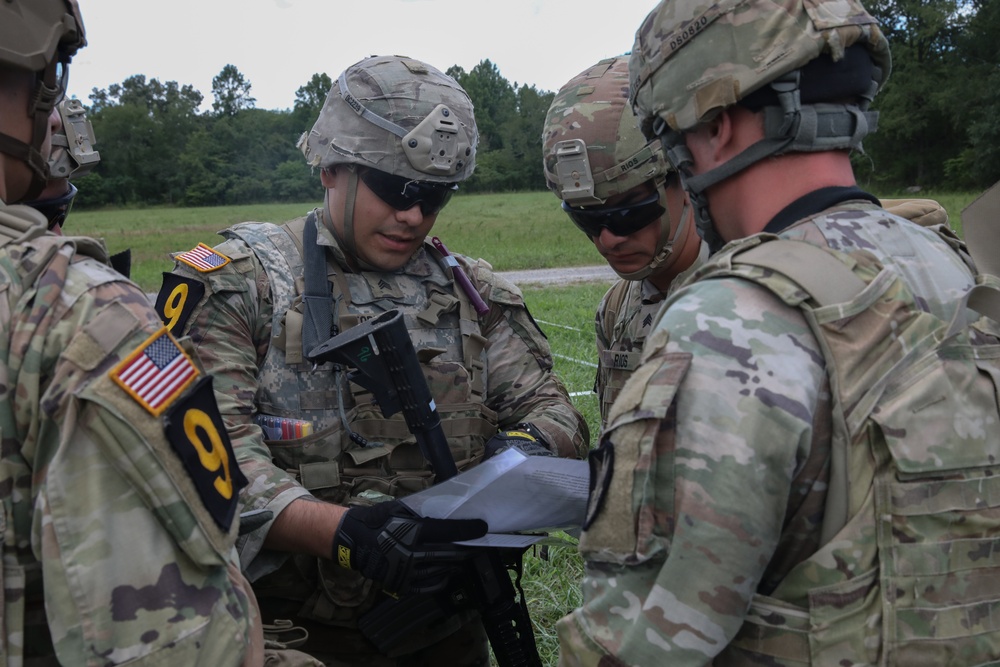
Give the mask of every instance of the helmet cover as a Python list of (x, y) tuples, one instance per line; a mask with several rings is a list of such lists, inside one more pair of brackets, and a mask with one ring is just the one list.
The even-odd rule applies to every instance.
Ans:
[(86, 42), (83, 23), (76, 0), (2, 0), (0, 4), (0, 64), (30, 71), (41, 71), (58, 56), (59, 61), (67, 62)]
[(661, 181), (671, 169), (658, 140), (646, 141), (628, 104), (628, 58), (623, 56), (603, 60), (574, 77), (557, 92), (548, 111), (543, 132), (543, 161), (547, 185), (559, 198), (574, 206), (600, 204), (647, 181)]
[(298, 145), (310, 165), (324, 168), (340, 164), (365, 166), (391, 174), (421, 181), (455, 183), (467, 179), (474, 170), (478, 134), (471, 100), (463, 88), (451, 77), (424, 62), (401, 56), (374, 56), (348, 67), (335, 82), (312, 129), (301, 136)]
[(880, 88), (890, 73), (889, 45), (874, 19), (857, 0), (662, 0), (638, 28), (630, 62), (632, 104), (645, 136), (656, 134), (652, 126), (659, 117), (673, 131), (686, 131), (762, 87), (826, 53), (835, 61), (842, 59), (847, 48), (857, 43), (865, 45), (875, 65), (875, 81)]

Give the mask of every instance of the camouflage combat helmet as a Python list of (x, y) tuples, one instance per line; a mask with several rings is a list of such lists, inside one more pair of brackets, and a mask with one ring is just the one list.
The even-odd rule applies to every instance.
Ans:
[(657, 140), (648, 141), (644, 138), (628, 105), (628, 57), (604, 59), (573, 78), (558, 91), (548, 111), (543, 132), (544, 171), (548, 187), (558, 197), (573, 206), (598, 205), (647, 181), (662, 181), (671, 168)]
[(454, 79), (428, 64), (402, 56), (377, 56), (365, 59), (347, 68), (335, 82), (312, 129), (300, 138), (298, 145), (310, 165), (324, 168), (340, 164), (359, 165), (419, 181), (454, 183), (465, 180), (474, 170), (478, 133), (469, 96)]
[[(567, 205), (575, 207), (601, 205), (609, 199), (650, 181), (658, 188), (662, 187), (668, 173), (673, 171), (658, 139), (646, 140), (640, 131), (628, 103), (628, 57), (618, 57), (603, 60), (574, 77), (557, 92), (548, 111), (543, 132), (543, 165), (548, 188)], [(650, 265), (636, 272), (618, 275), (629, 280), (641, 280), (665, 263), (672, 253), (673, 239), (682, 236), (680, 227), (675, 235), (670, 235), (671, 219), (665, 212), (659, 219), (660, 229), (657, 251)]]
[[(630, 61), (631, 100), (645, 136), (661, 136), (671, 162), (679, 169), (695, 210), (699, 231), (714, 248), (721, 244), (709, 219), (703, 190), (764, 158), (786, 152), (821, 151), (848, 148), (860, 149), (862, 139), (877, 126), (877, 114), (868, 110), (869, 103), (888, 77), (891, 63), (887, 41), (874, 20), (857, 0), (795, 0), (783, 3), (766, 0), (664, 0), (648, 15), (638, 30)], [(691, 157), (679, 135), (712, 117), (722, 109), (738, 103), (764, 112), (765, 138), (723, 166), (693, 177), (690, 173)]]
[(84, 27), (76, 0), (1, 0), (0, 5), (0, 67), (7, 67), (39, 73), (29, 114), (35, 119), (31, 142), (27, 143), (0, 132), (0, 151), (27, 163), (33, 173), (33, 181), (26, 198), (33, 198), (43, 189), (48, 178), (47, 157), (40, 152), (47, 133), (49, 114), (64, 94), (69, 62), (73, 55), (86, 44)]

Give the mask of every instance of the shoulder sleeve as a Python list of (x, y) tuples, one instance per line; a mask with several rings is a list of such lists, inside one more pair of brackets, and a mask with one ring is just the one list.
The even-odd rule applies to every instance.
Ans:
[(482, 318), (482, 335), (488, 339), (487, 355), (488, 375), (487, 399), (490, 408), (497, 412), (501, 428), (510, 428), (521, 422), (530, 422), (540, 430), (556, 453), (571, 458), (585, 456), (589, 446), (589, 429), (584, 418), (572, 404), (565, 387), (552, 370), (552, 356), (546, 337), (528, 310), (520, 290), (511, 282), (494, 273), (488, 263), (483, 260), (472, 261), (458, 255), (461, 266), (470, 268), (472, 281), (490, 306), (490, 312)]
[[(43, 359), (51, 361), (51, 382), (36, 384), (41, 411), (33, 466), (40, 472), (32, 539), (39, 547), (45, 584), (46, 613), (56, 651), (62, 664), (74, 664), (81, 655), (106, 655), (140, 664), (194, 664), (201, 649), (219, 658), (219, 664), (238, 664), (252, 623), (251, 601), (230, 575), (237, 562), (233, 545), (238, 522), (232, 454), (218, 437), (218, 412), (212, 401), (198, 405), (197, 426), (190, 437), (200, 443), (173, 441), (167, 434), (164, 417), (185, 406), (203, 374), (190, 352), (179, 347), (163, 326), (141, 291), (121, 278), (103, 278), (100, 264), (87, 260), (68, 269), (60, 302), (44, 331)], [(129, 362), (146, 365), (144, 379), (118, 383), (113, 377)], [(230, 511), (213, 517), (206, 494), (215, 492)], [(192, 474), (195, 467), (221, 484), (200, 489)], [(223, 497), (227, 475), (232, 483), (230, 498)]]
[(820, 423), (827, 377), (817, 343), (800, 313), (777, 300), (771, 293), (746, 281), (730, 279), (699, 282), (677, 293), (647, 343), (643, 364), (626, 386), (615, 405), (592, 472), (593, 485), (588, 522), (579, 547), (588, 563), (583, 606), (559, 623), (563, 650), (584, 658), (609, 654), (626, 664), (668, 662), (679, 665), (705, 665), (730, 642), (742, 624), (748, 604), (778, 546), (795, 475), (813, 445), (815, 423)]
[[(203, 272), (179, 261), (171, 275), (205, 286), (204, 294), (185, 320), (184, 333), (190, 338), (207, 373), (212, 375), (216, 401), (241, 470), (249, 482), (239, 498), (248, 509), (271, 509), (275, 517), (295, 498), (308, 494), (294, 478), (273, 463), (260, 429), (252, 420), (256, 409), (255, 400), (259, 383), (258, 373), (269, 348), (272, 333), (273, 299), (270, 280), (261, 262), (251, 248), (242, 239), (234, 238), (215, 246), (214, 250), (231, 260), (219, 269)], [(269, 524), (253, 535), (241, 549), (242, 558), (248, 566), (260, 552)]]

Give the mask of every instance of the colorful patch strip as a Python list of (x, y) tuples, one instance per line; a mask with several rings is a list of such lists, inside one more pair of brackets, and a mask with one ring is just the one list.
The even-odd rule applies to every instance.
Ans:
[(188, 265), (202, 273), (206, 273), (214, 271), (230, 263), (231, 259), (204, 244), (200, 243), (193, 249), (176, 255), (175, 259)]
[(149, 338), (125, 359), (110, 371), (109, 376), (141, 405), (154, 416), (159, 416), (184, 390), (200, 374), (192, 360), (165, 327)]

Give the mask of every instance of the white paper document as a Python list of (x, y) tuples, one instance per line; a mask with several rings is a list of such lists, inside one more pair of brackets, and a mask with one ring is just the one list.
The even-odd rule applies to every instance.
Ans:
[(489, 533), (485, 538), (461, 543), (479, 546), (527, 546), (542, 539), (540, 535), (518, 535), (520, 531), (570, 530), (579, 527), (584, 519), (588, 495), (589, 466), (587, 462), (556, 457), (527, 456), (514, 449), (508, 450), (463, 473), (423, 491), (403, 498), (402, 502), (419, 515), (432, 518), (466, 519), (481, 518), (489, 524)]

